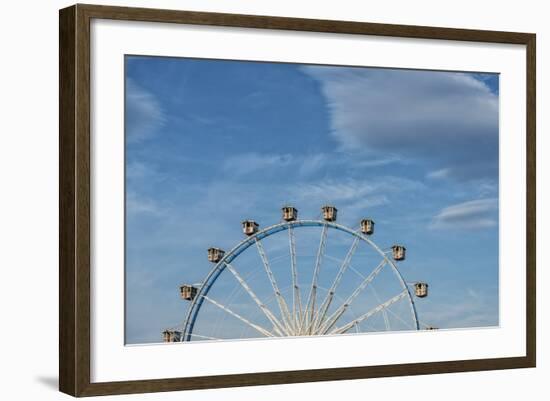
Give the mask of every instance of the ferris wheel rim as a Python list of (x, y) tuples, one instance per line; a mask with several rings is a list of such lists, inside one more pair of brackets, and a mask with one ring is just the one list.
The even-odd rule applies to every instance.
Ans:
[(351, 235), (363, 241), (375, 249), (384, 260), (391, 268), (401, 285), (410, 304), (412, 319), (416, 330), (420, 329), (415, 303), (407, 283), (399, 270), (395, 264), (382, 249), (367, 236), (359, 231), (332, 221), (304, 219), (296, 219), (296, 220), (280, 222), (257, 231), (256, 233), (245, 238), (236, 245), (221, 258), (207, 274), (190, 305), (187, 315), (183, 325), (183, 332), (181, 338), (182, 342), (190, 341), (193, 334), (193, 330), (196, 319), (205, 298), (213, 285), (221, 274), (231, 262), (247, 249), (263, 239), (280, 232), (298, 227), (325, 227), (335, 229)]

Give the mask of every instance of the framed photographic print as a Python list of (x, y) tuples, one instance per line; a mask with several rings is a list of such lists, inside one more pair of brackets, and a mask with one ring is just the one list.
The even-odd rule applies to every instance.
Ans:
[(535, 34), (273, 17), (81, 5), (60, 10), (60, 391), (76, 396), (83, 396), (534, 367), (536, 358), (535, 271)]

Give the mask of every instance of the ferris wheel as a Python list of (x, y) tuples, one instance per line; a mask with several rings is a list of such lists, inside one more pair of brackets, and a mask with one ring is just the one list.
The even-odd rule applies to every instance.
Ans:
[(396, 244), (383, 249), (372, 240), (375, 222), (367, 217), (360, 221), (357, 230), (337, 223), (337, 207), (328, 205), (322, 207), (319, 219), (298, 219), (298, 209), (284, 205), (280, 223), (261, 229), (254, 220), (242, 221), (244, 239), (229, 251), (214, 247), (208, 249), (208, 260), (214, 265), (202, 281), (196, 284), (184, 284), (180, 286), (180, 297), (189, 303), (185, 319), (182, 324), (163, 331), (163, 341), (168, 342), (218, 340), (240, 338), (310, 336), (385, 331), (431, 329), (436, 328), (421, 324), (418, 318), (414, 298), (425, 298), (428, 294), (428, 283), (421, 281), (407, 282), (396, 265), (406, 259), (406, 247)]

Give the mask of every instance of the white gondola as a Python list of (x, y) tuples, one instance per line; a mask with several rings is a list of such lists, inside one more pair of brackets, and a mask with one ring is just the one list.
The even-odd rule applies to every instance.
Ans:
[(323, 218), (325, 221), (332, 222), (336, 221), (337, 215), (337, 208), (334, 206), (328, 205), (326, 205), (322, 207)]
[(363, 219), (361, 222), (361, 232), (366, 235), (372, 235), (374, 232), (374, 221), (370, 219)]
[(298, 213), (297, 209), (291, 206), (284, 206), (282, 209), (282, 216), (283, 220), (288, 222), (297, 220)]
[(213, 263), (218, 263), (223, 257), (225, 253), (225, 251), (221, 249), (212, 247), (208, 249), (208, 260)]
[(404, 246), (400, 245), (393, 245), (392, 248), (392, 255), (394, 260), (397, 261), (401, 261), (405, 259), (406, 249)]
[(420, 298), (423, 298), (427, 296), (428, 294), (428, 284), (423, 282), (419, 282), (414, 284), (415, 290), (415, 295)]
[(192, 301), (195, 297), (197, 293), (197, 288), (191, 285), (183, 284), (185, 285), (180, 286), (180, 292), (181, 298), (188, 301)]
[(258, 232), (259, 225), (254, 221), (252, 220), (246, 220), (242, 222), (243, 232), (245, 235), (249, 236), (253, 235)]

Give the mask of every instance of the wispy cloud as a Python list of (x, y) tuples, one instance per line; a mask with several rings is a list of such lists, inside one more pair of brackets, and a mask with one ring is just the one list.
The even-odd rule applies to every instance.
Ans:
[(126, 195), (126, 211), (129, 215), (144, 214), (159, 215), (163, 213), (161, 209), (155, 200), (140, 196), (133, 192), (128, 191)]
[(387, 205), (400, 198), (405, 193), (421, 193), (425, 187), (421, 182), (393, 176), (381, 176), (376, 178), (366, 179), (330, 179), (307, 183), (301, 185), (293, 189), (292, 194), (289, 194), (289, 198), (298, 205), (306, 205), (310, 210), (319, 207), (323, 204), (335, 204), (342, 211), (345, 221), (354, 221), (364, 216), (366, 211), (372, 212), (372, 208)]
[(468, 74), (437, 72), (325, 67), (304, 67), (303, 71), (319, 81), (330, 112), (332, 134), (342, 148), (353, 151), (362, 150), (395, 154), (403, 157), (430, 160), (437, 165), (445, 162), (448, 176), (463, 180), (495, 174), (498, 163), (498, 95), (492, 92), (484, 82)]
[(438, 300), (437, 307), (433, 304), (422, 309), (422, 317), (423, 323), (433, 325), (440, 328), (488, 327), (499, 325), (498, 302), (498, 292), (493, 287), (483, 290), (467, 287), (459, 293), (447, 294), (451, 297), (447, 299), (442, 297)]
[(435, 171), (430, 171), (426, 176), (427, 178), (432, 179), (441, 179), (446, 178), (449, 176), (450, 170), (449, 168), (442, 168), (444, 169), (433, 170)]
[(131, 180), (148, 179), (152, 178), (157, 176), (158, 174), (155, 170), (151, 164), (142, 162), (133, 161), (128, 163), (126, 169), (126, 178)]
[(379, 157), (376, 157), (372, 155), (361, 155), (363, 156), (354, 161), (355, 165), (359, 168), (364, 167), (372, 167), (385, 166), (390, 164), (399, 163), (403, 164), (408, 162), (404, 160), (404, 159), (396, 155), (391, 155)]
[(441, 210), (433, 219), (431, 224), (431, 228), (438, 229), (451, 229), (456, 228), (461, 229), (466, 228), (470, 229), (494, 227), (497, 223), (496, 211), (498, 210), (498, 199), (494, 198), (484, 199), (469, 201), (447, 207)]
[(299, 154), (294, 154), (284, 153), (280, 154), (268, 153), (263, 154), (254, 152), (250, 152), (230, 156), (223, 161), (222, 166), (223, 170), (233, 176), (242, 176), (249, 175), (260, 172), (267, 173), (271, 170), (272, 173), (276, 173), (281, 172), (281, 169), (291, 169), (299, 178), (304, 178), (321, 173), (329, 169), (342, 167), (346, 168), (352, 165), (355, 168), (363, 168), (378, 167), (396, 163), (405, 163), (402, 158), (395, 155), (382, 156), (378, 156), (366, 154), (343, 152), (335, 152), (331, 154), (323, 153)]
[(419, 190), (425, 186), (420, 182), (398, 177), (388, 176), (384, 177), (382, 176), (375, 179), (364, 180), (356, 179), (351, 179), (329, 180), (311, 184), (307, 184), (296, 189), (298, 198), (307, 198), (311, 197), (319, 199), (327, 198), (336, 201), (355, 200), (369, 196), (373, 196), (404, 191)]
[(126, 79), (126, 116), (125, 120), (126, 126), (126, 137), (129, 142), (139, 142), (151, 137), (164, 125), (166, 120), (164, 112), (159, 101), (154, 95), (135, 83), (131, 78)]
[(298, 171), (301, 176), (307, 176), (315, 173), (325, 166), (330, 163), (330, 157), (325, 154), (319, 153), (321, 154), (316, 154), (307, 156), (302, 159)]
[(230, 157), (226, 159), (223, 165), (224, 170), (233, 175), (242, 175), (254, 173), (260, 170), (285, 167), (294, 162), (294, 160), (292, 156), (288, 154), (270, 154), (250, 153), (246, 153)]
[(342, 159), (336, 158), (332, 155), (328, 155), (323, 153), (315, 153), (303, 155), (287, 154), (263, 154), (252, 152), (250, 153), (243, 153), (228, 157), (223, 163), (223, 169), (232, 175), (242, 176), (257, 173), (280, 173), (282, 169), (291, 169), (301, 177), (306, 177), (319, 172), (322, 169), (328, 166), (333, 166), (345, 163)]

